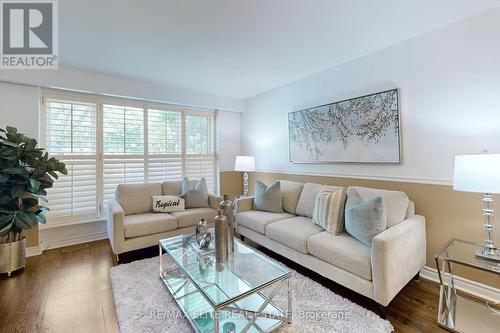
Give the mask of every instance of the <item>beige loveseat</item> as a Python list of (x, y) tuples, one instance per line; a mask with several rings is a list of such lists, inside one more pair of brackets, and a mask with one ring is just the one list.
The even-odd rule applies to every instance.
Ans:
[(236, 200), (236, 214), (235, 225), (239, 234), (269, 249), (346, 287), (374, 300), (381, 305), (382, 315), (386, 307), (395, 296), (420, 270), (424, 266), (426, 258), (426, 244), (425, 217), (414, 214), (414, 204), (406, 198), (407, 207), (401, 207), (404, 220), (376, 235), (370, 248), (345, 232), (335, 235), (326, 231), (312, 222), (315, 199), (323, 185), (308, 183), (304, 184), (290, 181), (280, 181), (281, 185), (283, 213), (275, 213), (253, 210), (253, 196)]
[(222, 199), (218, 196), (209, 193), (209, 207), (187, 209), (182, 211), (167, 213), (152, 213), (152, 196), (169, 195), (181, 195), (182, 181), (166, 181), (162, 183), (123, 184), (116, 187), (115, 198), (108, 203), (107, 231), (113, 251), (116, 254), (156, 245), (160, 239), (182, 234), (193, 233), (198, 222), (203, 216), (212, 226), (214, 218), (217, 214), (217, 208)]

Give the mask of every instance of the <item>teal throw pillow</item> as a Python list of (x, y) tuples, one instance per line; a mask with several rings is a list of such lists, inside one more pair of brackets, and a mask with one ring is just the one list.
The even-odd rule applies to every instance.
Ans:
[(347, 191), (347, 200), (345, 210), (345, 228), (346, 232), (366, 245), (371, 247), (373, 238), (381, 232), (386, 230), (387, 224), (386, 210), (383, 198), (378, 196), (365, 200), (364, 201), (355, 188), (349, 188)]

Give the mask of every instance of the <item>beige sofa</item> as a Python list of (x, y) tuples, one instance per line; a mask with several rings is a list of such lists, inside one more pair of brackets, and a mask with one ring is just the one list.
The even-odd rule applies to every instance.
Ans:
[(160, 239), (182, 234), (193, 233), (198, 222), (203, 216), (212, 226), (214, 218), (217, 214), (217, 208), (222, 199), (218, 196), (209, 194), (209, 207), (203, 208), (193, 208), (182, 211), (167, 213), (152, 213), (152, 196), (165, 195), (180, 195), (182, 181), (166, 181), (162, 183), (123, 184), (118, 186), (115, 193), (115, 198), (108, 203), (107, 231), (113, 251), (116, 254), (156, 245)]
[(236, 200), (236, 214), (235, 225), (239, 234), (335, 282), (374, 300), (380, 305), (381, 315), (385, 315), (385, 308), (396, 295), (412, 278), (417, 276), (426, 259), (426, 242), (425, 217), (414, 214), (414, 204), (410, 201), (405, 209), (406, 215), (403, 221), (387, 229), (376, 236), (370, 248), (345, 232), (335, 235), (324, 230), (319, 226), (312, 223), (315, 198), (322, 185), (309, 183), (305, 188), (303, 183), (281, 181), (282, 203), (284, 213), (275, 213), (253, 210), (253, 196)]

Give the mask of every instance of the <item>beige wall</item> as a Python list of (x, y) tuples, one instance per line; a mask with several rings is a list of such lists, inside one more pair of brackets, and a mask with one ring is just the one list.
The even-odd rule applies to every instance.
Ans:
[[(417, 213), (426, 217), (427, 240), (427, 266), (435, 268), (434, 255), (452, 238), (456, 238), (479, 242), (483, 241), (482, 218), (482, 203), (480, 194), (465, 193), (453, 191), (452, 186), (422, 184), (402, 182), (382, 181), (316, 176), (256, 172), (250, 174), (250, 191), (253, 192), (255, 181), (260, 180), (267, 184), (277, 179), (284, 179), (305, 182), (312, 182), (324, 184), (349, 186), (355, 185), (394, 190), (404, 191), (415, 203)], [(461, 269), (457, 267), (456, 272), (461, 276), (500, 288), (500, 282), (497, 276), (468, 269)], [(231, 189), (236, 189), (236, 175), (223, 172), (221, 176), (221, 184), (232, 183)], [(500, 232), (497, 232), (495, 237), (498, 245)], [(498, 202), (494, 207), (500, 211)]]
[(236, 196), (240, 195), (243, 191), (243, 175), (241, 172), (231, 171), (221, 171), (220, 174), (220, 194), (228, 193), (232, 196)]

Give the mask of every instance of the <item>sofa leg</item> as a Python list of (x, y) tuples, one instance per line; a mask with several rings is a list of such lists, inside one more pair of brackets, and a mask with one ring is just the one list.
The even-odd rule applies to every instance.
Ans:
[(120, 262), (119, 258), (119, 254), (114, 255), (116, 256), (116, 262), (119, 263)]
[(240, 234), (240, 238), (243, 243), (245, 240), (245, 236), (241, 235)]
[(420, 280), (420, 276), (418, 272), (413, 278), (413, 280), (418, 281)]
[(387, 307), (384, 306), (379, 304), (378, 307), (379, 307), (378, 312), (379, 312), (379, 316), (383, 319), (387, 319)]

